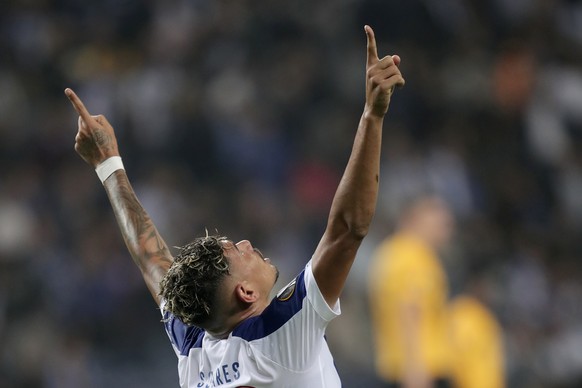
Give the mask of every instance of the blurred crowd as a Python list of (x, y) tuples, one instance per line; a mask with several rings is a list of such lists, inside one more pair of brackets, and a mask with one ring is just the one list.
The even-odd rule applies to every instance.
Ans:
[(78, 119), (62, 91), (72, 86), (93, 114), (105, 114), (116, 130), (125, 165), (139, 197), (170, 246), (179, 246), (209, 229), (238, 240), (248, 238), (281, 267), (281, 287), (308, 261), (324, 229), (330, 202), (346, 162), (364, 101), (365, 36), (362, 25), (370, 24), (376, 31), (380, 54), (399, 53), (407, 86), (395, 93), (385, 127), (379, 204), (372, 230), (363, 245), (342, 298), (342, 316), (331, 324), (328, 336), (345, 387), (378, 385), (373, 370), (367, 298), (367, 267), (372, 250), (391, 231), (402, 200), (421, 191), (439, 193), (454, 209), (457, 225), (454, 245), (444, 254), (452, 295), (476, 283), (503, 327), (508, 388), (582, 387), (582, 56), (582, 0), (324, 0), (320, 1), (148, 0), (4, 0), (0, 6), (0, 388), (57, 387), (177, 387), (176, 359), (160, 324), (161, 318), (124, 246), (98, 178), (72, 150)]

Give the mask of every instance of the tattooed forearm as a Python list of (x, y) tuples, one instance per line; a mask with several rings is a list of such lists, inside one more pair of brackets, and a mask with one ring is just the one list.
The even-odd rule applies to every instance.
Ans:
[(173, 260), (170, 251), (154, 225), (151, 219), (138, 200), (124, 172), (120, 170), (107, 179), (105, 186), (119, 227), (127, 247), (135, 263), (142, 272), (150, 290), (156, 299), (159, 290), (158, 283), (169, 268)]

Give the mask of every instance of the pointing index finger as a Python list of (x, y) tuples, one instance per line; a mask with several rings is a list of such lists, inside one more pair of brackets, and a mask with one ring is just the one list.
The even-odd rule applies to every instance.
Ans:
[(74, 108), (83, 120), (85, 123), (89, 123), (92, 118), (90, 114), (80, 99), (75, 93), (72, 89), (68, 88), (65, 91), (65, 95), (68, 97)]
[(367, 61), (368, 65), (372, 65), (379, 61), (377, 50), (377, 48), (374, 31), (373, 32), (372, 28), (368, 25), (363, 26), (367, 36)]

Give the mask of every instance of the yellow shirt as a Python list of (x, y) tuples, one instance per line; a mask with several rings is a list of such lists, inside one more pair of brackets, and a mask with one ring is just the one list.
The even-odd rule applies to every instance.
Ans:
[[(432, 378), (450, 376), (450, 350), (448, 344), (447, 300), (448, 292), (447, 279), (439, 259), (431, 248), (416, 237), (403, 234), (397, 234), (382, 243), (375, 253), (371, 267), (370, 282), (370, 297), (376, 353), (376, 367), (378, 375), (383, 379), (401, 381), (405, 372), (405, 359), (412, 354), (411, 349), (405, 342), (406, 330), (416, 330), (419, 343), (415, 354), (421, 365)], [(408, 310), (408, 319), (403, 319), (403, 313)], [(409, 318), (414, 316), (412, 326)]]
[(454, 367), (453, 378), (455, 382), (455, 387), (462, 388), (501, 388), (505, 386), (504, 377), (504, 363), (502, 337), (502, 332), (495, 318), (484, 305), (474, 298), (469, 296), (459, 296), (451, 303), (450, 314), (452, 344), (454, 351)]

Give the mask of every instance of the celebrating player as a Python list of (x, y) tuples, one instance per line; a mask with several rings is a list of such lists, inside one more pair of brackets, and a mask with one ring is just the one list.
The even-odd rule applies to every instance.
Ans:
[(324, 337), (327, 324), (340, 313), (339, 297), (362, 240), (366, 235), (374, 213), (378, 189), (379, 165), (383, 119), (388, 109), (394, 87), (405, 85), (399, 69), (400, 59), (397, 55), (378, 58), (374, 31), (368, 26), (364, 26), (367, 37), (366, 101), (348, 163), (333, 200), (326, 229), (311, 259), (300, 274), (270, 301), (269, 297), (278, 276), (277, 268), (246, 240), (235, 243), (224, 237), (207, 235), (185, 245), (174, 258), (148, 215), (139, 202), (130, 184), (121, 160), (114, 131), (104, 116), (92, 116), (72, 89), (64, 90), (79, 115), (75, 151), (90, 165), (94, 167), (105, 188), (127, 247), (134, 261), (139, 268), (152, 295), (161, 308), (165, 328), (179, 360), (180, 387), (340, 387), (341, 383)]

